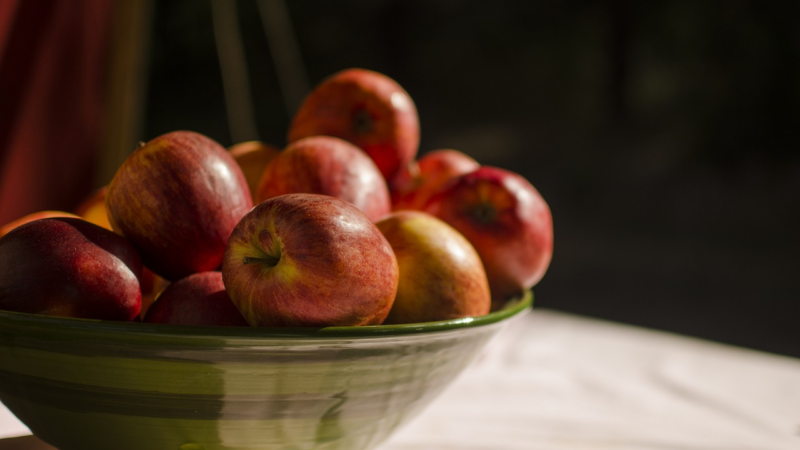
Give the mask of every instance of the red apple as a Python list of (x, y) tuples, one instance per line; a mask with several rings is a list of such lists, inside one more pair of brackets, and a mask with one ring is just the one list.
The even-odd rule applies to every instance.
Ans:
[(376, 223), (394, 250), (400, 271), (397, 295), (385, 323), (416, 323), (485, 315), (491, 310), (491, 299), (487, 276), (479, 256), (473, 247), (463, 235), (444, 222), (426, 213), (407, 210), (392, 213)]
[(372, 160), (362, 151), (349, 142), (331, 136), (315, 136), (301, 139), (291, 144), (268, 165), (263, 174), (255, 197), (257, 203), (276, 196), (291, 193), (312, 193), (333, 196), (351, 203), (365, 213), (374, 222), (390, 211), (390, 198), (386, 182)]
[(366, 152), (374, 161), (387, 181), (391, 181), (400, 169), (414, 159), (419, 146), (419, 119), (415, 105), (408, 93), (396, 82), (385, 75), (372, 71), (354, 68), (341, 71), (325, 79), (307, 96), (293, 120), (288, 135), (289, 143), (308, 136), (324, 135), (335, 136), (351, 142)]
[(475, 171), (457, 178), (444, 189), (432, 197), (427, 206), (427, 210), (459, 230), (475, 247), (483, 262), (488, 278), (493, 300), (497, 306), (506, 299), (534, 286), (544, 275), (551, 260), (553, 248), (553, 229), (551, 212), (546, 202), (535, 188), (522, 176), (503, 169), (484, 166)]
[(259, 141), (249, 141), (232, 145), (228, 150), (231, 155), (238, 164), (244, 175), (253, 198), (253, 204), (257, 203), (255, 200), (258, 184), (266, 167), (273, 158), (278, 155), (279, 151), (277, 148)]
[(122, 164), (109, 185), (106, 203), (112, 228), (129, 239), (139, 251), (146, 266), (167, 280), (176, 280), (194, 273), (219, 269), (227, 240), (237, 222), (252, 206), (252, 199), (241, 169), (227, 151), (216, 142), (200, 134), (186, 131), (176, 131), (156, 138), (134, 151)]
[(179, 325), (212, 326), (248, 326), (247, 322), (231, 301), (225, 289), (222, 279), (222, 274), (217, 271), (210, 271), (191, 275), (173, 283), (161, 292), (144, 317), (143, 322)]
[(411, 209), (416, 210), (422, 210), (430, 197), (444, 187), (447, 182), (453, 178), (476, 170), (480, 165), (476, 160), (457, 150), (449, 149), (440, 149), (427, 153), (417, 161), (413, 161), (403, 168), (392, 183), (390, 191), (393, 210)]
[[(75, 210), (75, 213), (86, 221), (113, 231), (108, 218), (108, 214), (106, 206), (107, 186), (104, 186), (93, 191)], [(142, 305), (140, 317), (144, 317), (145, 312), (156, 296), (168, 282), (154, 273), (146, 267), (143, 267), (140, 282), (140, 286), (142, 294)]]
[(397, 290), (398, 266), (392, 248), (380, 232), (364, 213), (348, 202), (333, 197), (315, 194), (287, 194), (263, 201), (243, 217), (232, 233), (226, 249), (222, 270), (224, 284), (233, 302), (251, 326), (281, 326), (314, 327), (372, 325), (382, 323), (391, 308)]
[(47, 218), (28, 223), (16, 228), (0, 239), (0, 309), (57, 316), (129, 321), (139, 314), (141, 303), (139, 280), (141, 273), (141, 261), (135, 249), (124, 237), (78, 218)]
[(32, 213), (12, 221), (0, 227), (0, 238), (8, 233), (12, 230), (24, 224), (41, 219), (47, 218), (68, 217), (77, 218), (77, 215), (62, 211), (46, 210)]

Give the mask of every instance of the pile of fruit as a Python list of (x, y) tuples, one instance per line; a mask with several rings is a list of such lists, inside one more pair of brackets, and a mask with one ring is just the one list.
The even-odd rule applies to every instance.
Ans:
[(419, 121), (415, 105), (405, 90), (384, 74), (351, 68), (328, 77), (311, 92), (295, 116), (288, 134), (289, 145), (281, 151), (260, 142), (246, 142), (227, 149), (199, 133), (184, 131), (171, 132), (144, 143), (125, 160), (109, 184), (92, 195), (73, 213), (43, 210), (0, 228), (0, 309), (57, 316), (207, 326), (349, 326), (422, 322), (484, 315), (540, 281), (551, 260), (553, 242), (552, 217), (546, 202), (526, 179), (508, 170), (485, 166), (455, 149), (433, 150), (417, 160)]

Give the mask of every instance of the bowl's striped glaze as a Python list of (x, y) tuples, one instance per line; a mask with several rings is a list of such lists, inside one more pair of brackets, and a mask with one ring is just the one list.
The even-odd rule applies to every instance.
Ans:
[(506, 320), (530, 308), (532, 297), (530, 293), (500, 311), (482, 317), (422, 324), (312, 329), (222, 328), (175, 327), (146, 324), (104, 322), (0, 312), (0, 400), (39, 437), (62, 450), (110, 450), (333, 449), (352, 450), (372, 448), (413, 415), (458, 375)]

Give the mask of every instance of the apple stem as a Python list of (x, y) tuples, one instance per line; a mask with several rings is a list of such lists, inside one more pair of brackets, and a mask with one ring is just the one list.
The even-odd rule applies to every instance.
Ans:
[(266, 265), (272, 267), (276, 266), (280, 260), (280, 257), (265, 256), (263, 257), (254, 257), (246, 256), (242, 259), (244, 264), (249, 264), (258, 263)]
[(478, 222), (486, 224), (490, 223), (495, 220), (497, 215), (497, 211), (491, 204), (485, 203), (481, 203), (472, 209), (472, 215)]

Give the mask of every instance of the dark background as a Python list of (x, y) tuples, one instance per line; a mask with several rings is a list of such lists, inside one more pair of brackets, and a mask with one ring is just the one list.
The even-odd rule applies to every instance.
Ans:
[[(441, 147), (457, 148), (484, 163), (518, 171), (534, 184), (550, 204), (554, 216), (556, 244), (551, 269), (536, 289), (536, 307), (555, 309), (685, 334), (800, 357), (799, 227), (800, 223), (800, 26), (800, 2), (716, 1), (577, 1), (351, 0), (286, 2), (310, 84), (344, 68), (363, 67), (386, 73), (406, 88), (418, 106), (422, 132), (420, 154)], [(144, 138), (181, 128), (205, 133), (227, 146), (233, 143), (228, 126), (209, 3), (192, 0), (156, 1)], [(283, 147), (289, 119), (255, 0), (239, 0), (238, 7), (260, 139)]]

